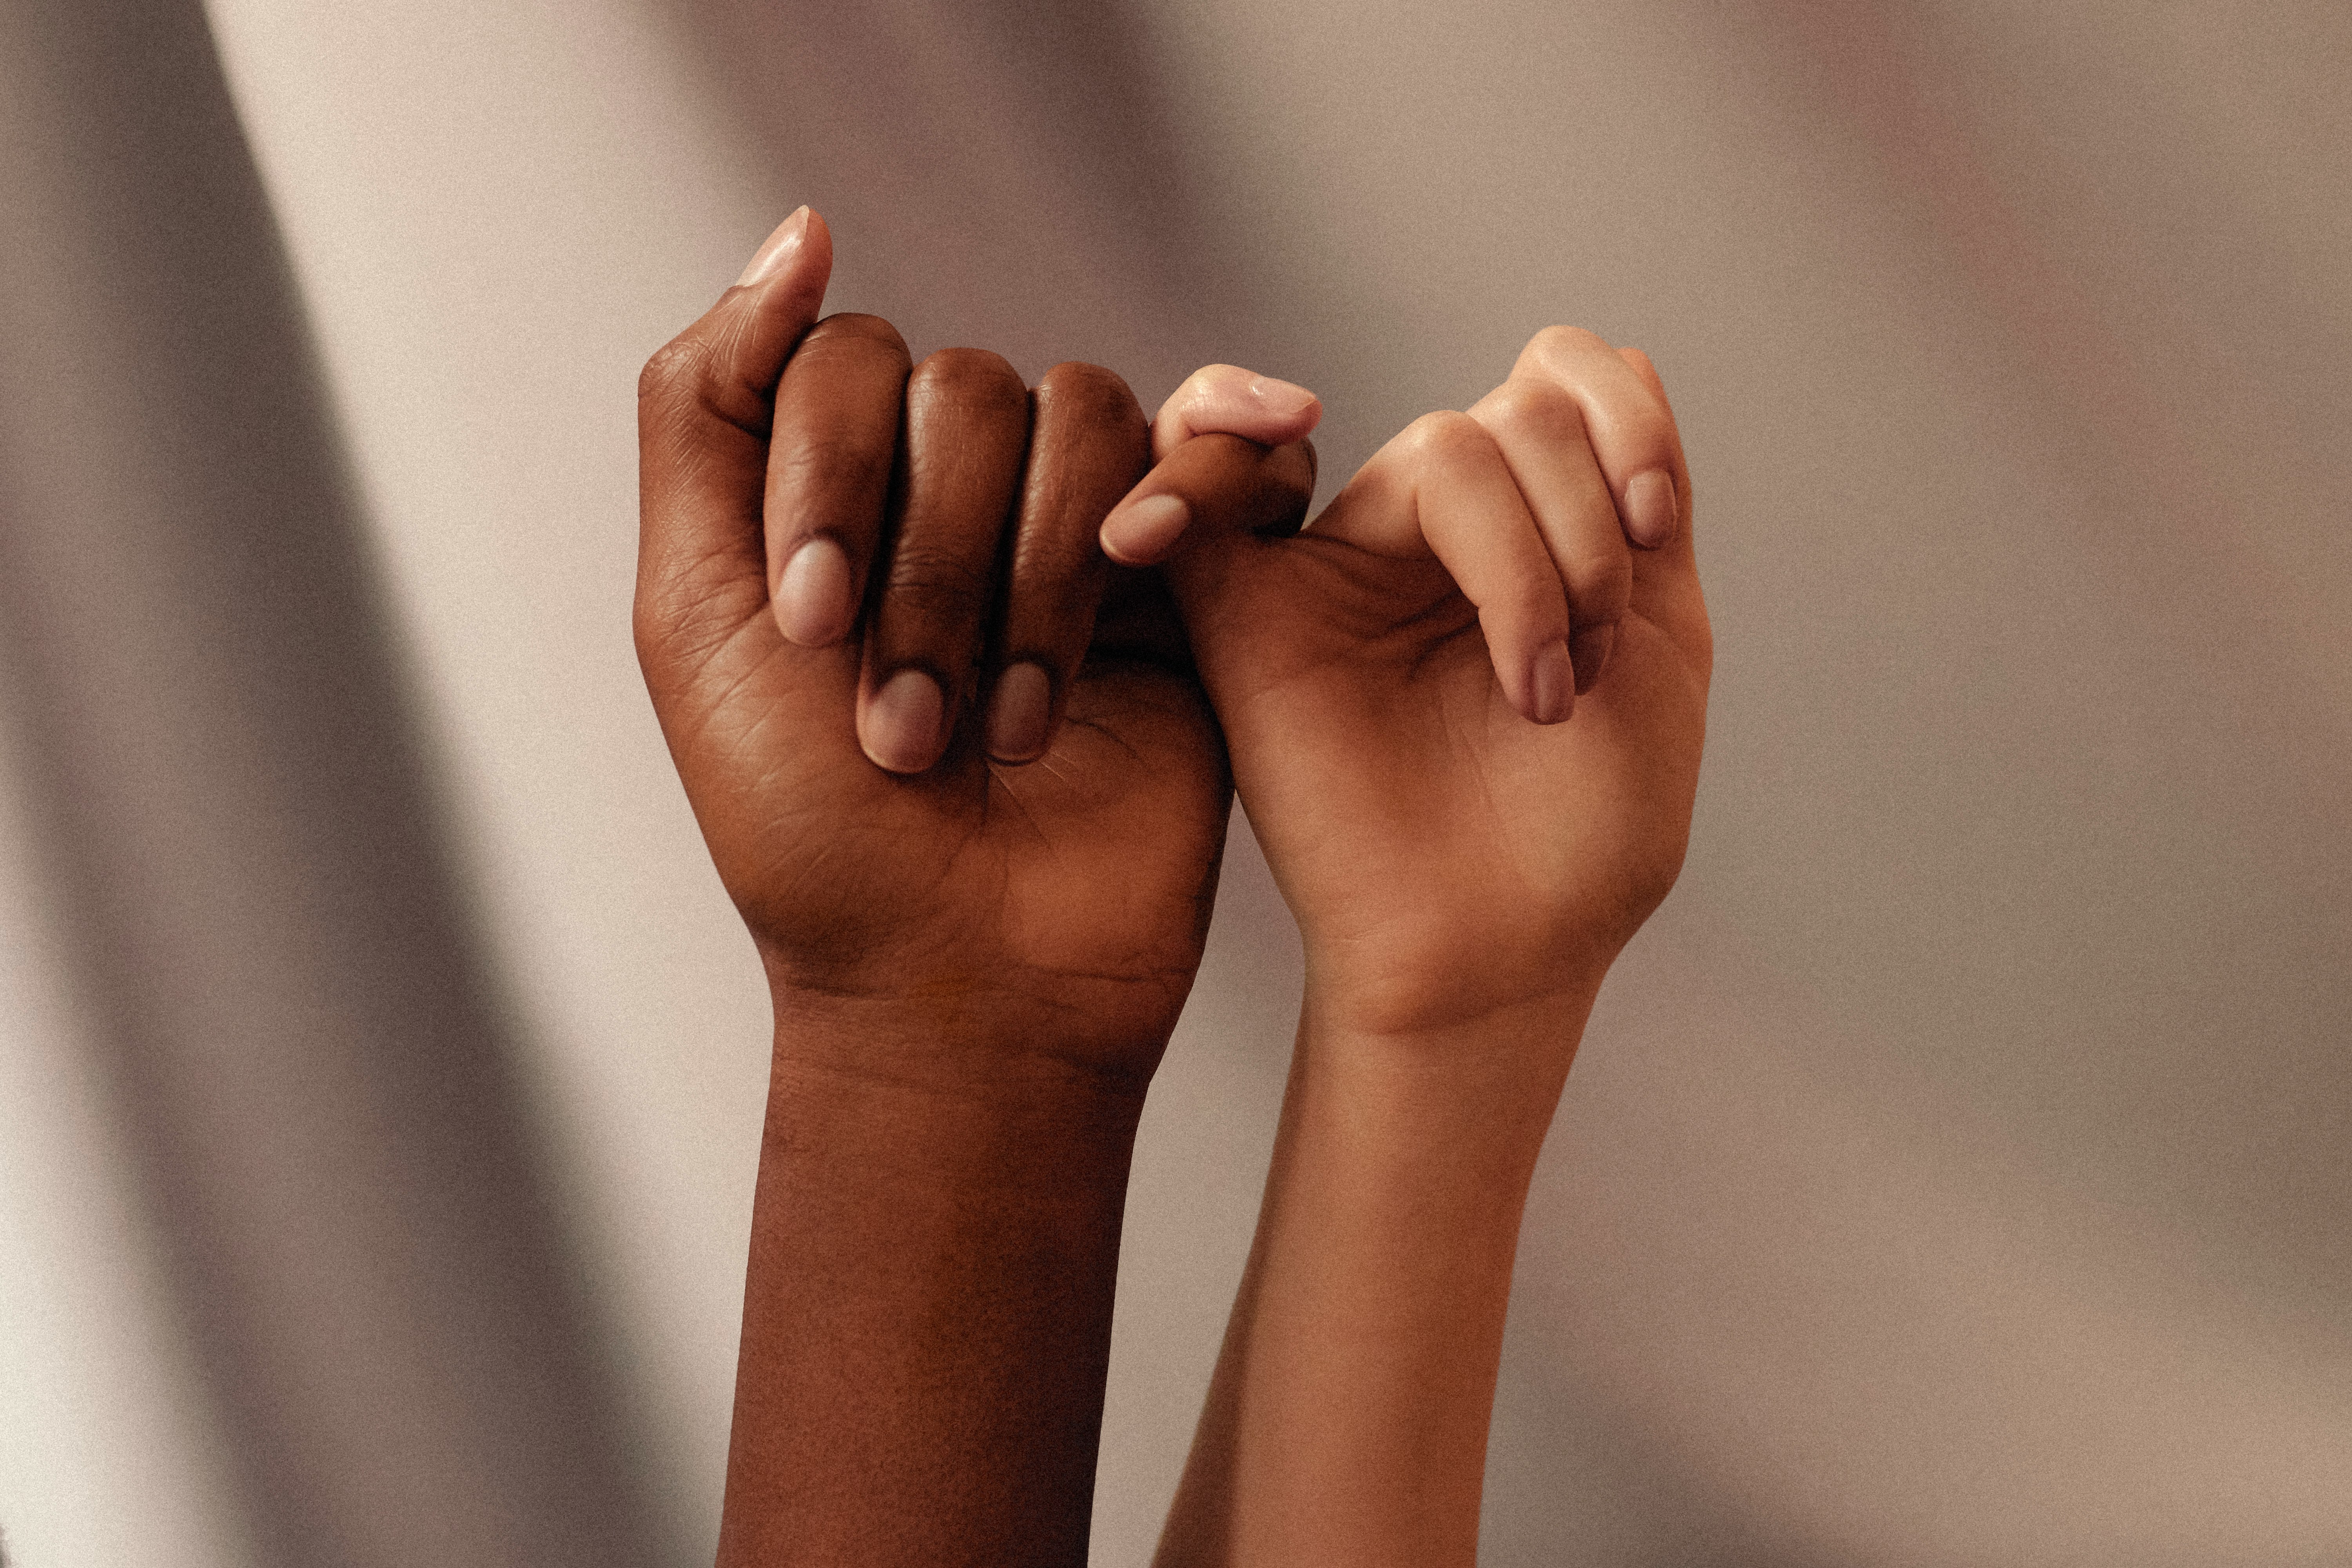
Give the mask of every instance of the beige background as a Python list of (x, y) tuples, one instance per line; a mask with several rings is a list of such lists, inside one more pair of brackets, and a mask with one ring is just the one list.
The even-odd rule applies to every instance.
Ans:
[[(1496, 1564), (2318, 1564), (2352, 1561), (2352, 873), (2344, 803), (2352, 770), (2352, 16), (2334, 4), (1343, 4), (436, 0), (378, 8), (302, 0), (0, 0), (0, 1528), (21, 1567), (707, 1562), (714, 1534), (768, 1019), (753, 966), (670, 776), (628, 650), (634, 371), (803, 199), (835, 226), (840, 305), (890, 315), (918, 347), (995, 346), (1024, 370), (1095, 358), (1154, 401), (1201, 360), (1251, 363), (1325, 395), (1324, 470), (1343, 474), (1417, 411), (1474, 399), (1536, 327), (1567, 320), (1649, 350), (1674, 391), (1691, 455), (1720, 656), (1698, 822), (1684, 883), (1610, 982), (1530, 1209), (1491, 1456), (1485, 1556)], [(1100, 1562), (1141, 1563), (1171, 1487), (1248, 1234), (1297, 993), (1295, 938), (1246, 835), (1237, 832), (1207, 966), (1148, 1112), (1132, 1195), (1096, 1520)]]

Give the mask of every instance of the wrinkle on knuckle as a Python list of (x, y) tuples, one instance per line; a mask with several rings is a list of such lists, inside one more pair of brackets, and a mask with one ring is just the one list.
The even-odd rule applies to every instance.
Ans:
[(1510, 382), (1492, 395), (1486, 405), (1488, 422), (1507, 433), (1547, 445), (1557, 445), (1585, 437), (1582, 414), (1574, 398), (1559, 386), (1545, 382), (1521, 378)]
[(880, 343), (904, 359), (909, 355), (902, 336), (891, 322), (878, 316), (856, 312), (842, 312), (820, 320), (803, 337), (800, 345), (801, 353), (832, 344)]
[(706, 378), (709, 349), (704, 339), (690, 335), (682, 335), (663, 345), (643, 364), (638, 380), (639, 405), (664, 409), (694, 398), (694, 388)]
[(1091, 425), (1142, 425), (1141, 408), (1126, 381), (1107, 368), (1082, 362), (1067, 362), (1051, 368), (1041, 379), (1034, 393), (1041, 411), (1048, 411)]
[(950, 348), (936, 352), (916, 367), (910, 379), (908, 397), (941, 400), (977, 406), (1007, 406), (1016, 402), (1025, 409), (1028, 390), (1007, 361), (991, 351), (968, 348)]
[(975, 610), (984, 597), (988, 580), (986, 572), (971, 562), (945, 552), (901, 548), (892, 560), (887, 582), (890, 597), (928, 612), (961, 614)]
[(893, 452), (842, 432), (806, 432), (796, 434), (788, 443), (779, 442), (772, 456), (775, 491), (786, 496), (814, 489), (825, 489), (843, 481), (871, 490), (887, 482)]
[(1449, 467), (1480, 461), (1495, 450), (1491, 435), (1470, 416), (1457, 411), (1441, 410), (1423, 415), (1405, 428), (1402, 437), (1405, 456), (1417, 467)]

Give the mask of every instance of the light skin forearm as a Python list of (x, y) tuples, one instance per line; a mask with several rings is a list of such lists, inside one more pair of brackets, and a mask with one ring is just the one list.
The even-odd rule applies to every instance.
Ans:
[(723, 1568), (795, 1563), (1082, 1563), (1085, 1560), (1125, 1188), (1142, 1088), (1033, 1057), (1033, 1071), (954, 1084), (889, 1071), (891, 1059), (924, 1054), (926, 1034), (987, 1030), (971, 1020), (876, 1016), (822, 1023), (783, 1000), (755, 1202), (735, 1415), (719, 1563)]
[(1587, 986), (1418, 1037), (1350, 1036), (1311, 1003), (1300, 1032), (1255, 1246), (1190, 1461), (1159, 1554), (1160, 1568), (1254, 1563), (1444, 1564), (1474, 1562), (1485, 1452), (1519, 1223), (1531, 1174), (1596, 986)]

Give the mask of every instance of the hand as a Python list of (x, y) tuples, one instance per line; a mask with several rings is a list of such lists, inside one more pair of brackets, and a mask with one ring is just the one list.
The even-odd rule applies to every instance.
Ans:
[[(1234, 506), (1202, 496), (1209, 475), (1234, 496), (1240, 444), (1220, 437), (1162, 444), (1162, 463), (1105, 522), (1106, 542), (1134, 539), (1136, 514), (1205, 514), (1149, 536), (1127, 559), (1164, 559), (1227, 742), (1241, 798), (1306, 939), (1310, 999), (1342, 1034), (1410, 1035), (1548, 998), (1590, 997), (1607, 965), (1673, 883), (1688, 838), (1713, 653), (1690, 533), (1690, 480), (1663, 385), (1646, 357), (1574, 329), (1552, 328), (1531, 341), (1506, 382), (1465, 414), (1427, 415), (1377, 454), (1304, 534), (1286, 539), (1205, 521)], [(1253, 460), (1272, 470), (1297, 458), (1265, 451)]]
[(1421, 419), (1369, 462), (1312, 527), (1204, 497), (1212, 476), (1234, 497), (1236, 470), (1297, 468), (1302, 457), (1161, 426), (1160, 466), (1105, 522), (1106, 544), (1133, 559), (1164, 559), (1229, 746), (1239, 794), (1307, 941), (1307, 991), (1255, 1246), (1158, 1560), (1162, 1568), (1475, 1562), (1484, 1460), (1520, 1215), (1533, 1167), (1601, 976), (1680, 868), (1695, 789), (1712, 649), (1687, 528), (1689, 481), (1664, 392), (1645, 358), (1557, 328), (1532, 342), (1505, 384), (1468, 412)]
[[(1143, 470), (1149, 442), (1141, 411), (1120, 378), (1088, 364), (1059, 365), (1030, 393), (1003, 359), (973, 350), (946, 350), (914, 368), (898, 333), (874, 317), (817, 318), (832, 260), (823, 220), (796, 214), (712, 311), (654, 357), (641, 384), (644, 534), (636, 605), (637, 647), (658, 715), (724, 884), (751, 928), (784, 1007), (831, 1011), (876, 1000), (985, 1024), (928, 1033), (894, 1071), (996, 1074), (1027, 1053), (1127, 1079), (1139, 1094), (1190, 986), (1205, 930), (1230, 795), (1223, 754), (1163, 589), (1145, 573), (1110, 572), (1095, 543), (1102, 516)], [(933, 1059), (950, 1037), (961, 1059)]]
[[(718, 1561), (726, 1568), (785, 1561), (1083, 1563), (1127, 1171), (1141, 1097), (1198, 964), (1231, 793), (1223, 753), (1165, 590), (1152, 574), (1110, 570), (1095, 544), (1103, 514), (1144, 467), (1148, 433), (1125, 384), (1091, 365), (1057, 366), (1032, 393), (996, 355), (951, 350), (914, 367), (897, 332), (873, 317), (817, 318), (832, 259), (826, 226), (804, 209), (781, 227), (719, 304), (649, 363), (639, 393), (645, 512), (635, 626), (655, 706), (722, 879), (756, 939), (777, 997), (776, 1050), (751, 1226), (735, 1416)], [(1204, 507), (1234, 505), (1231, 486), (1202, 483)]]

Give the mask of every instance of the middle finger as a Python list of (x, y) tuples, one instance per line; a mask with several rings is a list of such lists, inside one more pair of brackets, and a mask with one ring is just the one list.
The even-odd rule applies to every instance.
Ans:
[(935, 353), (917, 367), (908, 384), (900, 479), (895, 489), (889, 554), (866, 640), (857, 712), (859, 743), (872, 761), (893, 773), (924, 772), (943, 754), (971, 693), (971, 674), (987, 619), (1000, 539), (1018, 485), (1029, 427), (1028, 390), (1006, 361), (983, 350), (950, 349)]

